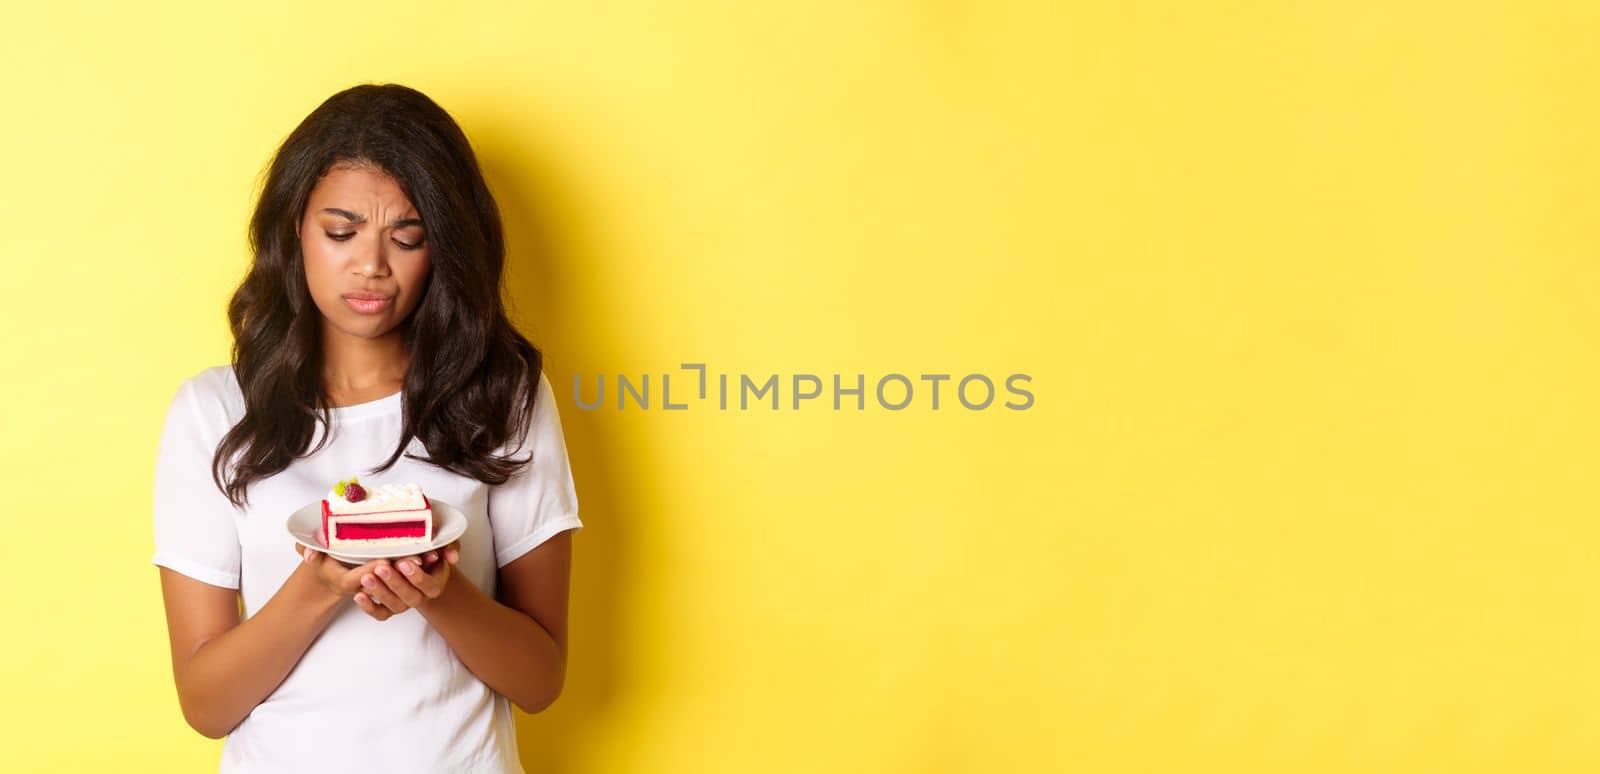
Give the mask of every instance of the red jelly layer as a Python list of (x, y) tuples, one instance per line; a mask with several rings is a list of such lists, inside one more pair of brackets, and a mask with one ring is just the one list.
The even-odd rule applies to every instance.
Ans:
[(336, 523), (335, 528), (335, 536), (342, 540), (363, 540), (400, 537), (409, 537), (420, 538), (426, 534), (424, 522), (418, 520), (408, 521), (358, 523)]

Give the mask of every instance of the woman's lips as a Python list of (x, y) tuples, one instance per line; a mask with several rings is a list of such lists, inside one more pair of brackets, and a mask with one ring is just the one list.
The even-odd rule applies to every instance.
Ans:
[(389, 297), (371, 297), (359, 295), (347, 295), (342, 297), (347, 305), (355, 311), (362, 314), (375, 314), (384, 311), (393, 300)]

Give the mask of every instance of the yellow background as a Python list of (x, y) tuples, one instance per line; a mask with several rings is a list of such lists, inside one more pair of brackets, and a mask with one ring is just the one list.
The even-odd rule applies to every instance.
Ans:
[[(570, 675), (557, 706), (517, 721), (529, 772), (1577, 772), (1600, 768), (1600, 628), (1594, 623), (1597, 309), (1598, 14), (1591, 3), (945, 3), (277, 3), (246, 11), (211, 3), (117, 10), (43, 2), (8, 9), (0, 33), (0, 292), (0, 427), (10, 546), (3, 567), (3, 749), (8, 771), (213, 771), (220, 746), (184, 725), (171, 681), (148, 511), (163, 408), (181, 379), (228, 358), (224, 305), (247, 260), (243, 234), (259, 173), (282, 137), (328, 94), (365, 80), (419, 87), (456, 115), (476, 147), (508, 221), (517, 320), (550, 358), (587, 527), (576, 540)], [(695, 360), (725, 373), (1031, 373), (1034, 408), (969, 412), (944, 395), (940, 409), (841, 411), (577, 410), (572, 375), (661, 373)]]

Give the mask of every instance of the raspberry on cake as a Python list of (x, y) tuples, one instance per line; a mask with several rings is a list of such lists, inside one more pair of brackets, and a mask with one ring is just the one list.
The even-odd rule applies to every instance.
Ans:
[(329, 496), (322, 501), (323, 542), (331, 550), (354, 547), (377, 546), (403, 548), (415, 546), (419, 551), (431, 545), (433, 538), (433, 523), (431, 505), (417, 483), (386, 484), (367, 489), (353, 478), (336, 484)]

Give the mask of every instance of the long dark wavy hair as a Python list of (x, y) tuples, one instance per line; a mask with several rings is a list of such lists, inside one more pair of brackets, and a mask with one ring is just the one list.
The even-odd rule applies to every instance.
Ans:
[[(330, 438), (326, 431), (316, 448), (307, 450), (319, 422), (329, 431), (331, 403), (322, 382), (321, 315), (307, 287), (297, 230), (314, 184), (337, 163), (367, 164), (393, 177), (421, 215), (430, 248), (431, 273), (419, 304), (399, 328), (411, 357), (402, 390), (403, 424), (397, 449), (369, 475), (387, 470), (403, 455), (491, 484), (500, 484), (530, 459), (495, 454), (510, 439), (519, 445), (532, 418), (543, 354), (510, 323), (500, 294), (506, 247), (499, 212), (464, 133), (446, 111), (418, 90), (395, 84), (360, 84), (333, 95), (311, 112), (281, 144), (270, 164), (249, 225), (252, 265), (228, 304), (234, 371), (243, 393), (245, 416), (221, 439), (213, 459), (213, 481), (235, 506), (247, 504), (250, 483), (286, 469), (294, 459), (317, 453)], [(429, 454), (425, 458), (404, 452), (412, 438), (419, 438)]]

